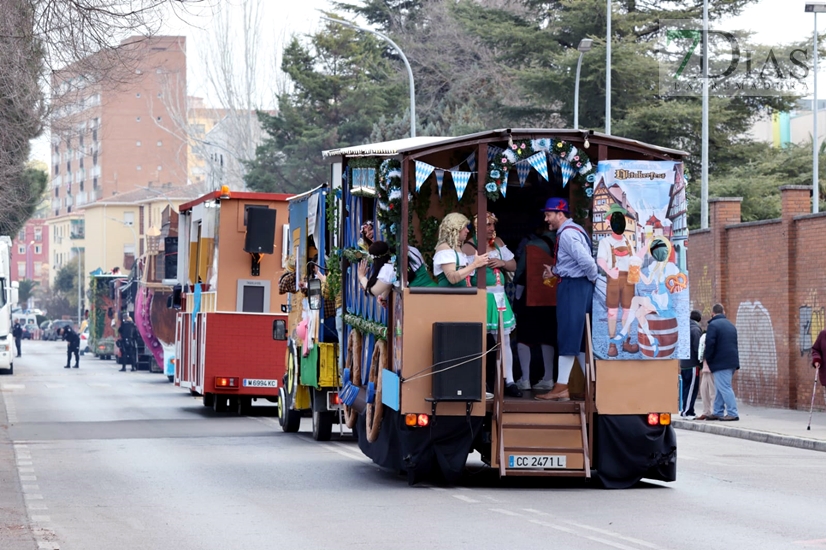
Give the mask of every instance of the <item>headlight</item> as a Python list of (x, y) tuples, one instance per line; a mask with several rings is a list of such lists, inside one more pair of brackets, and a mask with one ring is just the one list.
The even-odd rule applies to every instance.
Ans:
[(10, 344), (6, 343), (2, 343), (1, 345), (0, 343), (0, 351), (6, 352), (10, 350)]

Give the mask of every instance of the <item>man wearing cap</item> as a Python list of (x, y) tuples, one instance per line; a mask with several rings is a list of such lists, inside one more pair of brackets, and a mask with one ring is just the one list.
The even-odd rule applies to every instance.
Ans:
[(548, 199), (543, 210), (550, 230), (557, 232), (555, 247), (555, 263), (553, 271), (560, 279), (557, 289), (557, 341), (560, 355), (559, 360), (558, 379), (554, 390), (545, 394), (537, 395), (535, 399), (544, 400), (565, 401), (569, 400), (568, 382), (575, 358), (579, 359), (580, 368), (585, 369), (584, 343), (586, 315), (590, 313), (595, 282), (598, 274), (598, 269), (591, 252), (591, 239), (582, 227), (574, 223), (570, 218), (568, 203), (566, 199), (553, 197)]
[[(629, 268), (632, 258), (635, 254), (633, 245), (625, 234), (627, 211), (621, 205), (614, 203), (606, 212), (612, 231), (611, 235), (600, 240), (597, 255), (597, 265), (606, 273), (606, 301), (608, 328), (610, 342), (607, 353), (608, 357), (617, 357), (618, 353), (617, 344), (615, 340), (617, 324), (623, 327), (623, 316), (629, 313), (635, 293), (635, 281), (629, 281)], [(639, 350), (639, 346), (631, 341), (629, 336), (622, 344), (623, 351), (636, 354)]]

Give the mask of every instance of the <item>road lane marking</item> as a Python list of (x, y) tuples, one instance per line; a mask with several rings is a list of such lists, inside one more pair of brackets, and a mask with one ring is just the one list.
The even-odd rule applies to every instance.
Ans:
[[(613, 537), (623, 541), (628, 542), (654, 550), (667, 550), (652, 543), (635, 538), (626, 536), (616, 532), (607, 530), (573, 521), (561, 518), (557, 518), (551, 514), (538, 510), (525, 507), (524, 511), (547, 517), (556, 519), (562, 522), (579, 528), (593, 531), (604, 535)], [(592, 537), (585, 535), (581, 535), (599, 542), (605, 543), (605, 540), (598, 537)], [(629, 548), (622, 545), (617, 546), (614, 544), (609, 544), (618, 548)]]
[(2, 386), (0, 386), (3, 390), (21, 390), (26, 388), (25, 384), (13, 384), (5, 383), (7, 384), (2, 384)]
[(558, 525), (539, 520), (533, 519), (529, 522), (544, 526), (571, 534), (583, 538), (622, 550), (638, 550), (638, 549), (608, 540), (579, 533), (574, 530)]
[(24, 485), (26, 484), (22, 485), (22, 489), (24, 493), (39, 491), (40, 490), (38, 485)]
[(22, 461), (18, 460), (17, 465), (20, 466), (31, 466), (33, 465), (32, 461)]
[(25, 475), (21, 475), (20, 478), (21, 481), (36, 481), (37, 479), (37, 477), (32, 475), (30, 476)]
[(48, 510), (48, 506), (42, 503), (27, 502), (26, 505), (29, 510), (37, 510), (39, 511)]
[(352, 447), (339, 442), (331, 442), (329, 445), (337, 447), (344, 452), (348, 453), (350, 457), (356, 460), (369, 463), (372, 463), (372, 460), (368, 457), (352, 450)]
[(38, 494), (24, 493), (24, 498), (27, 500), (43, 500), (43, 497), (44, 498), (42, 494)]
[(455, 494), (450, 496), (457, 499), (469, 503), (477, 503), (481, 502), (477, 500), (463, 495), (459, 495)]
[(40, 523), (50, 522), (51, 521), (50, 516), (46, 515), (31, 515), (31, 519), (33, 522)]
[(488, 510), (498, 513), (514, 517), (522, 517), (521, 514), (509, 510), (498, 508), (491, 508)]
[(22, 468), (18, 468), (19, 473), (34, 473), (34, 468), (28, 467), (20, 467)]

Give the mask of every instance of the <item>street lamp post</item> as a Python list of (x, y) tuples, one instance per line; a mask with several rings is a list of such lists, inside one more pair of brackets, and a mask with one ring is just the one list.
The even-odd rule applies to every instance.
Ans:
[(814, 84), (813, 89), (813, 170), (812, 197), (812, 213), (819, 213), (819, 150), (818, 127), (818, 48), (818, 38), (817, 13), (826, 12), (826, 3), (822, 2), (809, 2), (805, 4), (805, 12), (814, 14), (813, 61)]
[(709, 184), (708, 177), (709, 151), (709, 59), (708, 36), (708, 0), (704, 0), (703, 5), (702, 56), (702, 94), (701, 149), (701, 229), (707, 229), (709, 224), (708, 193)]
[(410, 137), (416, 137), (416, 120), (415, 97), (415, 89), (413, 73), (408, 60), (404, 53), (398, 45), (387, 36), (379, 32), (369, 29), (357, 26), (344, 20), (330, 18), (325, 16), (321, 16), (322, 20), (340, 24), (347, 27), (357, 30), (371, 33), (381, 38), (387, 42), (398, 52), (402, 59), (408, 72), (409, 82), (410, 108)]
[(585, 53), (587, 53), (591, 48), (594, 40), (585, 38), (581, 40), (577, 48), (580, 53), (577, 64), (575, 84), (574, 113), (574, 129), (579, 129), (579, 97), (580, 77), (582, 60)]
[(77, 283), (78, 293), (77, 297), (78, 301), (77, 309), (78, 313), (78, 327), (80, 327), (82, 320), (82, 292), (83, 282), (82, 275), (81, 262), (80, 247), (74, 246), (70, 248), (75, 251), (77, 258), (78, 267), (77, 278)]
[(611, 136), (611, 68), (612, 46), (612, 0), (607, 0), (607, 21), (606, 44), (606, 88), (605, 111), (605, 133)]

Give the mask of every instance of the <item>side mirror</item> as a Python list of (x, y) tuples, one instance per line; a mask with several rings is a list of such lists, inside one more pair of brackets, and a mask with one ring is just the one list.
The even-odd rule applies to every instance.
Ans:
[(10, 302), (13, 304), (18, 304), (19, 298), (19, 285), (18, 281), (11, 281), (11, 297)]
[(321, 310), (322, 299), (321, 282), (319, 279), (310, 279), (308, 282), (308, 294), (309, 306), (311, 310)]
[(284, 313), (288, 313), (288, 308), (286, 304), (283, 304), (279, 307), (281, 307), (281, 312)]
[(273, 340), (278, 341), (286, 341), (287, 339), (286, 333), (287, 333), (286, 325), (286, 321), (282, 319), (278, 319), (273, 321)]

